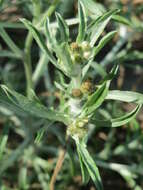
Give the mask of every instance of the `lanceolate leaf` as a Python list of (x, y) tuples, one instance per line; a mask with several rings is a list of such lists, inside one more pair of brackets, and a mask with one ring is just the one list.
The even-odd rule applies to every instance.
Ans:
[(61, 38), (62, 42), (68, 42), (69, 36), (69, 29), (66, 23), (62, 17), (59, 13), (56, 13), (56, 16), (59, 27)]
[(89, 180), (90, 177), (86, 167), (82, 159), (82, 154), (81, 156), (79, 148), (77, 145), (77, 150), (80, 164), (82, 176), (82, 182), (83, 184), (87, 184)]
[(3, 130), (0, 137), (0, 162), (2, 160), (3, 154), (7, 143), (9, 130), (9, 126), (7, 125), (6, 125)]
[(80, 3), (81, 1), (84, 5), (86, 9), (87, 11), (88, 9), (89, 15), (90, 15), (94, 17), (94, 19), (95, 19), (101, 16), (105, 10), (104, 11), (102, 7), (101, 9), (101, 6), (96, 2), (92, 0), (80, 0)]
[(100, 87), (89, 97), (88, 101), (84, 104), (81, 115), (88, 115), (92, 113), (102, 104), (106, 97), (109, 89), (110, 83), (113, 78), (117, 72), (118, 68), (118, 66), (117, 66), (113, 67), (113, 68), (109, 74), (110, 75), (105, 76), (105, 77), (102, 81), (102, 83)]
[(84, 115), (88, 115), (95, 111), (103, 102), (106, 96), (108, 91), (109, 83), (106, 82), (102, 84), (101, 87), (98, 88), (95, 93), (94, 93), (90, 96), (88, 100), (83, 107), (83, 109), (82, 114)]
[(83, 67), (82, 72), (82, 76), (83, 80), (86, 75), (89, 69), (93, 62), (93, 60), (91, 60)]
[(112, 19), (120, 23), (124, 23), (123, 24), (131, 26), (131, 22), (127, 19), (124, 17), (120, 15), (114, 15), (113, 14)]
[(110, 92), (109, 90), (107, 97), (106, 95), (106, 99), (112, 100), (116, 100), (131, 103), (129, 102), (133, 102), (139, 104), (143, 104), (143, 95), (139, 93), (135, 92), (127, 91), (111, 90)]
[(105, 28), (108, 23), (112, 17), (112, 15), (116, 14), (118, 11), (119, 10), (112, 10), (114, 11), (110, 11), (106, 13), (95, 21), (95, 25), (94, 23), (93, 25), (90, 30), (91, 30), (91, 33), (89, 34), (90, 36), (90, 46), (91, 44), (92, 48), (98, 39), (100, 35), (101, 35)]
[(87, 26), (86, 20), (86, 16), (84, 6), (80, 1), (78, 7), (79, 11), (78, 9), (79, 15), (79, 21), (80, 19), (78, 33), (77, 40), (78, 44), (79, 43), (83, 41), (84, 41), (85, 36), (86, 32), (86, 26), (87, 28), (86, 24)]
[(97, 189), (98, 190), (103, 190), (102, 182), (101, 179), (98, 168), (97, 167), (94, 161), (90, 155), (86, 148), (86, 146), (84, 142), (79, 142), (79, 140), (76, 140), (76, 145), (79, 153), (82, 159), (82, 160), (86, 167), (89, 173), (89, 174), (93, 181)]
[(138, 105), (134, 110), (129, 113), (128, 113), (121, 117), (109, 120), (100, 120), (93, 118), (91, 122), (98, 126), (103, 127), (118, 127), (126, 124), (132, 120), (138, 113), (142, 105)]
[(27, 117), (29, 114), (14, 104), (10, 101), (3, 91), (0, 90), (0, 107), (5, 109), (7, 110), (6, 114), (4, 111), (4, 116), (5, 114), (6, 116), (8, 111), (8, 115), (14, 115), (15, 114), (22, 117)]
[(5, 50), (1, 50), (0, 53), (0, 57), (7, 57), (16, 59), (20, 59), (20, 56), (16, 54), (11, 51)]
[(73, 73), (72, 66), (73, 68), (73, 66), (69, 50), (69, 46), (68, 43), (65, 42), (59, 45), (57, 45), (56, 50), (56, 54), (60, 61), (59, 64), (62, 71), (69, 77), (71, 77)]
[(20, 49), (19, 48), (10, 37), (4, 28), (0, 26), (0, 35), (7, 45), (9, 47), (14, 54), (15, 52), (15, 56), (21, 58), (22, 57), (22, 53)]
[(119, 66), (118, 65), (114, 65), (109, 74), (106, 75), (99, 83), (99, 84), (103, 84), (104, 82), (109, 81), (109, 82), (116, 76)]
[(49, 44), (50, 44), (50, 47), (53, 47), (55, 44), (55, 38), (53, 38), (51, 33), (49, 21), (49, 20), (48, 16), (47, 19), (45, 23), (46, 36), (47, 36)]
[(89, 60), (88, 64), (85, 65), (82, 70), (82, 75), (83, 79), (84, 77), (88, 71), (93, 62), (94, 57), (98, 54), (103, 47), (113, 38), (116, 33), (116, 31), (111, 31), (113, 32), (110, 32), (106, 35), (99, 41), (98, 45), (93, 48), (93, 52), (91, 57), (92, 57), (90, 61)]
[(32, 23), (25, 19), (21, 19), (21, 20), (32, 34), (34, 38), (42, 50), (46, 52), (47, 54), (48, 59), (57, 67), (59, 68), (56, 62), (56, 60), (48, 49), (42, 37), (38, 31), (32, 24)]
[(32, 100), (30, 100), (26, 97), (18, 93), (13, 90), (10, 89), (4, 85), (1, 85), (1, 90), (3, 90), (6, 94), (12, 103), (19, 108), (20, 108), (24, 111), (27, 112), (32, 115), (41, 118), (48, 119), (54, 121), (60, 121), (66, 123), (67, 121), (66, 117), (63, 113), (59, 113), (56, 111), (49, 109), (43, 105), (36, 101)]
[(112, 39), (117, 32), (115, 31), (111, 31), (113, 32), (110, 32), (106, 35), (100, 40), (98, 45), (94, 47), (96, 48), (93, 49), (93, 53), (95, 57), (103, 47)]

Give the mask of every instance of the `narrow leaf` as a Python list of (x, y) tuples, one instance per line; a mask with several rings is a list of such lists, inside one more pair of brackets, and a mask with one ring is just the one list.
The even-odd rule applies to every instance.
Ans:
[(59, 27), (61, 38), (62, 42), (68, 42), (69, 36), (69, 29), (66, 23), (62, 17), (59, 13), (56, 13), (56, 16)]
[(79, 21), (80, 19), (79, 24), (79, 26), (77, 39), (77, 43), (82, 43), (80, 42), (84, 41), (85, 36), (86, 32), (87, 23), (86, 22), (86, 16), (84, 6), (80, 1), (78, 4), (78, 5)]
[(55, 43), (55, 41), (53, 37), (52, 36), (50, 28), (49, 20), (48, 16), (45, 23), (46, 36), (48, 39), (49, 44), (51, 48), (54, 47)]
[(143, 94), (135, 92), (127, 91), (112, 90), (110, 91), (109, 91), (107, 96), (106, 97), (107, 100), (116, 100), (130, 103), (131, 102), (139, 104), (143, 104)]
[(10, 37), (3, 27), (0, 27), (0, 35), (7, 45), (12, 51), (13, 52), (14, 52), (17, 57), (21, 58), (22, 57), (22, 53), (20, 49), (19, 48)]
[(83, 115), (85, 116), (86, 114), (86, 116), (90, 114), (96, 110), (104, 101), (108, 93), (109, 88), (110, 84), (111, 81), (117, 72), (118, 68), (118, 66), (114, 66), (111, 71), (107, 76), (105, 76), (101, 82), (101, 86), (89, 97), (87, 101), (83, 106), (81, 115), (83, 116)]
[(69, 77), (71, 77), (73, 73), (73, 66), (69, 50), (69, 46), (67, 42), (65, 42), (61, 44), (58, 46), (57, 44), (56, 50), (56, 54), (59, 59), (60, 60), (62, 61), (59, 63), (59, 64), (64, 73)]
[(95, 19), (101, 16), (103, 13), (104, 12), (103, 7), (100, 6), (100, 4), (92, 0), (87, 0), (89, 1), (85, 0), (81, 0), (79, 1), (83, 3), (85, 8), (86, 8), (87, 11), (88, 9), (89, 15), (92, 15), (90, 16), (94, 17), (94, 19)]
[(90, 177), (86, 167), (82, 159), (82, 157), (80, 153), (79, 147), (77, 145), (77, 150), (80, 164), (82, 176), (82, 182), (83, 184), (87, 184), (89, 180), (89, 176)]
[(24, 27), (23, 23), (15, 22), (4, 21), (0, 21), (0, 27), (5, 28), (18, 29), (25, 29), (25, 25)]
[(117, 32), (115, 31), (111, 31), (113, 32), (110, 32), (106, 35), (100, 40), (98, 45), (94, 48), (93, 52), (95, 53), (93, 53), (95, 57), (103, 47), (112, 39)]
[(131, 22), (126, 18), (120, 15), (114, 15), (113, 14), (112, 19), (120, 23), (131, 26)]
[(83, 67), (82, 72), (82, 77), (83, 79), (86, 75), (89, 69), (93, 62), (93, 60), (91, 60)]
[(119, 66), (118, 65), (114, 65), (109, 74), (108, 74), (98, 83), (101, 84), (102, 84), (107, 81), (111, 81), (116, 75), (118, 71)]
[(16, 54), (11, 51), (3, 50), (1, 50), (0, 53), (0, 57), (7, 57), (17, 59), (21, 59), (21, 57), (20, 56)]
[[(88, 71), (90, 67), (93, 63), (93, 60), (94, 58), (100, 51), (113, 37), (116, 33), (116, 31), (111, 31), (113, 32), (110, 32), (106, 35), (100, 40), (98, 45), (93, 48), (92, 59), (88, 62), (89, 63), (85, 65), (82, 70), (82, 76), (84, 79), (84, 77)], [(102, 69), (99, 64), (100, 70)], [(98, 67), (98, 64), (95, 65)]]
[(90, 35), (90, 44), (93, 48), (94, 45), (98, 39), (100, 35), (101, 35), (105, 28), (108, 23), (112, 17), (112, 15), (116, 14), (118, 11), (119, 10), (112, 10), (114, 11), (110, 11), (106, 13), (102, 16), (96, 20), (95, 24), (92, 26), (90, 30), (92, 32), (88, 35)]
[(7, 126), (5, 126), (2, 133), (0, 137), (0, 162), (2, 160), (3, 154), (6, 147), (7, 142), (8, 138), (9, 128), (8, 124)]
[(43, 105), (38, 102), (34, 100), (30, 100), (26, 97), (20, 94), (15, 91), (10, 89), (4, 85), (1, 85), (1, 88), (6, 94), (13, 104), (19, 108), (23, 109), (22, 110), (27, 112), (32, 115), (37, 117), (51, 120), (56, 121), (60, 121), (64, 122), (66, 117), (66, 116), (63, 115), (65, 114), (59, 113), (56, 111), (49, 109)]
[(121, 117), (109, 120), (100, 120), (93, 118), (91, 122), (98, 126), (103, 127), (119, 127), (124, 125), (131, 121), (134, 117), (135, 118), (139, 111), (142, 105), (138, 105), (134, 110), (129, 113), (128, 113)]
[(78, 141), (80, 140), (76, 140), (76, 145), (77, 147), (83, 162), (84, 162), (85, 165), (89, 173), (89, 174), (93, 181), (97, 189), (98, 190), (103, 190), (103, 187), (101, 179), (98, 168), (97, 167), (94, 161), (87, 150), (86, 147), (85, 143), (81, 142)]
[(100, 85), (102, 86), (98, 88), (95, 93), (94, 93), (89, 97), (88, 101), (84, 104), (82, 112), (83, 115), (87, 115), (91, 114), (95, 110), (102, 104), (107, 94), (108, 90), (108, 84), (106, 83), (102, 84), (104, 85)]
[(55, 66), (59, 68), (56, 62), (56, 60), (48, 49), (44, 41), (44, 40), (38, 31), (32, 24), (32, 23), (25, 19), (21, 19), (21, 20), (32, 34), (34, 38), (42, 50), (46, 52), (47, 53), (47, 57)]

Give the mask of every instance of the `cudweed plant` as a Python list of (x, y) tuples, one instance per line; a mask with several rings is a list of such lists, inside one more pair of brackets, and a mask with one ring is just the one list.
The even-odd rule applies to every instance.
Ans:
[[(95, 86), (91, 79), (87, 78), (87, 74), (89, 69), (96, 56), (105, 45), (113, 38), (117, 31), (111, 31), (103, 37), (99, 38), (110, 20), (118, 14), (118, 10), (109, 11), (99, 16), (93, 20), (88, 19), (84, 6), (84, 1), (79, 1), (78, 5), (79, 23), (78, 34), (75, 42), (70, 42), (69, 32), (69, 28), (66, 22), (59, 13), (56, 13), (56, 18), (58, 25), (58, 34), (60, 35), (60, 39), (55, 37), (52, 33), (51, 25), (48, 17), (44, 24), (46, 40), (43, 37), (39, 31), (37, 25), (25, 19), (20, 19), (24, 24), (32, 35), (42, 50), (46, 53), (49, 60), (65, 78), (66, 76), (69, 80), (68, 84), (64, 79), (62, 83), (55, 81), (55, 86), (60, 92), (60, 105), (55, 109), (46, 107), (40, 103), (33, 90), (30, 84), (31, 88), (28, 93), (30, 96), (26, 97), (10, 89), (6, 85), (1, 85), (1, 90), (8, 96), (8, 101), (3, 93), (0, 100), (4, 104), (12, 106), (15, 108), (19, 108), (31, 115), (48, 120), (61, 122), (67, 126), (66, 135), (67, 144), (69, 137), (73, 139), (75, 143), (81, 168), (83, 183), (86, 183), (90, 176), (94, 183), (97, 190), (102, 190), (103, 188), (102, 182), (99, 171), (93, 159), (89, 153), (87, 148), (88, 130), (89, 123), (103, 127), (119, 127), (131, 121), (138, 113), (143, 103), (143, 95), (135, 92), (114, 90), (109, 90), (110, 84), (118, 70), (118, 65), (113, 66), (113, 67), (107, 76), (101, 80), (97, 86)], [(114, 100), (126, 102), (132, 102), (136, 104), (136, 107), (130, 112), (121, 117), (108, 120), (99, 120), (96, 116), (97, 109), (107, 100)], [(55, 180), (52, 180), (50, 188), (54, 189)], [(56, 177), (56, 171), (53, 176)], [(61, 162), (63, 162), (63, 158), (61, 158)]]

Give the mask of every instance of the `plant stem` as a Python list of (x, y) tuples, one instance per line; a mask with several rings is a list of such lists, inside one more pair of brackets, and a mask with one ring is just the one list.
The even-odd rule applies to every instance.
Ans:
[(42, 25), (40, 24), (44, 24), (43, 23), (47, 17), (50, 17), (55, 10), (57, 6), (60, 1), (61, 0), (54, 0), (52, 5), (48, 8), (42, 16), (41, 20), (37, 25), (38, 27)]
[[(45, 52), (44, 54), (42, 54), (37, 65), (35, 70), (33, 74), (33, 78), (32, 76), (34, 85), (35, 86), (38, 80), (43, 73), (44, 69), (49, 61), (48, 60)], [(43, 23), (47, 17), (50, 17), (56, 8), (58, 4), (60, 1), (61, 0), (54, 0), (53, 4), (49, 7), (41, 17), (41, 19), (39, 23), (37, 23), (37, 27), (39, 28)]]
[[(31, 49), (33, 38), (32, 34), (29, 31), (26, 38), (24, 54), (24, 64), (26, 79), (27, 83), (27, 87), (26, 91), (27, 93), (27, 97), (31, 98), (31, 89), (33, 89), (34, 85), (32, 79), (32, 72), (31, 55)], [(38, 23), (38, 18), (39, 20), (41, 10), (40, 1), (36, 0), (33, 0), (34, 14), (33, 12), (34, 17), (32, 23), (38, 26), (41, 25), (47, 16), (50, 17), (51, 15), (54, 11), (59, 1), (60, 0), (55, 0), (53, 3), (44, 14), (41, 20)], [(44, 67), (40, 66), (41, 69)], [(41, 72), (41, 70), (38, 71)], [(39, 75), (38, 72), (37, 75)]]
[[(30, 33), (32, 32), (28, 32), (25, 43), (24, 56), (24, 64), (26, 79), (27, 83), (27, 87), (26, 91), (27, 93), (27, 97), (30, 98), (31, 96), (31, 89), (33, 89), (32, 75), (32, 71), (31, 56), (31, 49), (33, 38), (32, 34)], [(39, 17), (41, 8), (40, 6), (40, 2), (36, 0), (33, 0), (33, 5), (34, 11), (33, 15), (34, 15), (32, 23), (36, 23), (36, 22)]]
[(59, 155), (58, 160), (56, 164), (56, 166), (53, 173), (50, 183), (50, 190), (54, 190), (55, 188), (54, 189), (56, 180), (58, 174), (61, 169), (61, 167), (62, 167), (66, 152), (66, 149), (61, 149)]
[(35, 87), (36, 85), (38, 80), (41, 76), (43, 73), (48, 62), (48, 59), (46, 53), (43, 53), (40, 57), (39, 61), (35, 70), (33, 74), (32, 78), (34, 85)]
[(32, 75), (32, 71), (31, 58), (31, 47), (33, 38), (31, 33), (29, 31), (28, 34), (26, 38), (24, 53), (24, 64), (26, 79), (27, 83), (27, 87), (26, 92), (27, 92), (27, 96), (30, 97), (30, 90), (33, 89)]

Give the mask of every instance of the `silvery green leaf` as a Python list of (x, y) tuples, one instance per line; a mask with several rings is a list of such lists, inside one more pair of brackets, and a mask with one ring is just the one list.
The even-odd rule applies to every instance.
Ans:
[(57, 59), (58, 57), (60, 62), (59, 63), (60, 67), (63, 71), (68, 77), (71, 77), (73, 73), (72, 71), (73, 67), (73, 65), (70, 54), (69, 50), (69, 46), (68, 43), (65, 42), (59, 45), (57, 45), (56, 50), (56, 52), (55, 52), (57, 56)]
[(86, 16), (84, 6), (81, 1), (80, 3), (79, 1), (78, 6), (79, 20), (79, 25), (78, 32), (77, 41), (76, 39), (77, 43), (82, 43), (80, 42), (84, 41), (85, 35), (86, 35), (87, 23), (86, 24), (87, 20), (86, 22)]
[(65, 91), (65, 87), (63, 86), (59, 83), (55, 81), (54, 83), (57, 89), (59, 89), (59, 90), (64, 92)]
[(92, 59), (85, 65), (82, 70), (82, 76), (84, 79), (84, 77), (88, 71), (90, 67), (93, 63), (93, 60), (92, 62), (93, 59), (100, 51), (114, 36), (116, 33), (116, 31), (111, 31), (113, 32), (110, 32), (106, 35), (99, 41), (98, 45), (93, 48)]
[(98, 168), (97, 168), (96, 164), (90, 155), (88, 151), (84, 142), (83, 141), (79, 141), (78, 139), (75, 140), (77, 148), (83, 162), (86, 167), (87, 171), (88, 169), (89, 174), (95, 185), (97, 189), (98, 190), (103, 190), (103, 187), (101, 179)]
[(105, 8), (98, 3), (92, 0), (81, 0), (79, 1), (83, 3), (85, 7), (88, 12), (88, 13), (93, 19), (97, 19), (99, 17), (105, 12)]
[(98, 45), (93, 48), (93, 56), (96, 56), (103, 47), (112, 39), (117, 32), (118, 31), (113, 31), (108, 33), (99, 41)]
[(110, 73), (106, 76), (105, 76), (101, 82), (102, 83), (95, 92), (91, 95), (89, 97), (87, 101), (83, 106), (82, 110), (81, 115), (87, 116), (93, 113), (104, 101), (108, 93), (109, 88), (110, 84), (111, 81), (117, 72), (118, 68), (118, 66), (114, 66), (116, 67), (113, 67)]
[(95, 23), (93, 23), (93, 24), (89, 30), (89, 34), (88, 35), (90, 39), (89, 38), (90, 42), (90, 46), (91, 44), (92, 48), (97, 41), (100, 36), (104, 30), (108, 23), (112, 17), (112, 15), (114, 15), (120, 10), (112, 10), (114, 11), (110, 11), (104, 14), (102, 14), (104, 15), (96, 19)]
[[(63, 114), (51, 109), (49, 109), (40, 103), (34, 100), (30, 100), (26, 97), (20, 94), (15, 91), (10, 89), (6, 86), (5, 85), (1, 85), (1, 90), (3, 90), (13, 105), (19, 108), (25, 112), (26, 112), (36, 117), (47, 119), (54, 121), (61, 121), (66, 123), (67, 119), (66, 115)], [(4, 100), (3, 103), (5, 103)]]
[(11, 38), (3, 27), (0, 26), (0, 35), (4, 41), (11, 50), (15, 55), (16, 57), (21, 58), (22, 56), (22, 51), (20, 49)]
[(52, 36), (50, 28), (49, 18), (47, 17), (45, 24), (46, 37), (47, 37), (49, 44), (51, 48), (54, 48), (56, 41), (55, 43), (55, 39), (54, 36)]
[(3, 154), (7, 143), (9, 130), (9, 125), (5, 125), (0, 136), (0, 162), (2, 160)]
[(139, 104), (143, 104), (143, 95), (140, 93), (129, 91), (124, 91), (114, 90), (110, 90), (107, 95), (106, 98), (108, 100), (114, 100), (126, 102), (130, 103), (131, 102)]
[(82, 182), (83, 184), (87, 184), (89, 180), (90, 177), (86, 167), (82, 159), (82, 155), (81, 154), (78, 146), (77, 145), (77, 150), (80, 164), (82, 176)]
[(88, 100), (84, 105), (82, 109), (82, 115), (87, 116), (94, 112), (103, 102), (106, 96), (107, 96), (109, 85), (110, 84), (106, 82), (104, 83), (90, 96)]
[(48, 49), (44, 41), (44, 40), (38, 31), (32, 24), (32, 23), (25, 19), (21, 19), (21, 20), (32, 34), (34, 38), (42, 50), (46, 52), (48, 60), (49, 59), (58, 69), (59, 67), (57, 64), (56, 60), (52, 54)]
[(62, 42), (68, 42), (69, 38), (69, 30), (68, 26), (65, 21), (59, 13), (56, 13), (56, 18), (59, 26), (59, 30), (60, 32)]
[(128, 19), (123, 16), (119, 15), (114, 15), (113, 14), (112, 19), (118, 22), (126, 25), (131, 26), (132, 24)]
[(107, 120), (99, 120), (95, 118), (93, 118), (91, 122), (98, 126), (103, 127), (119, 127), (124, 125), (128, 123), (134, 118), (135, 118), (139, 111), (142, 106), (143, 105), (137, 105), (135, 109), (129, 113), (128, 113), (121, 117), (113, 119)]

